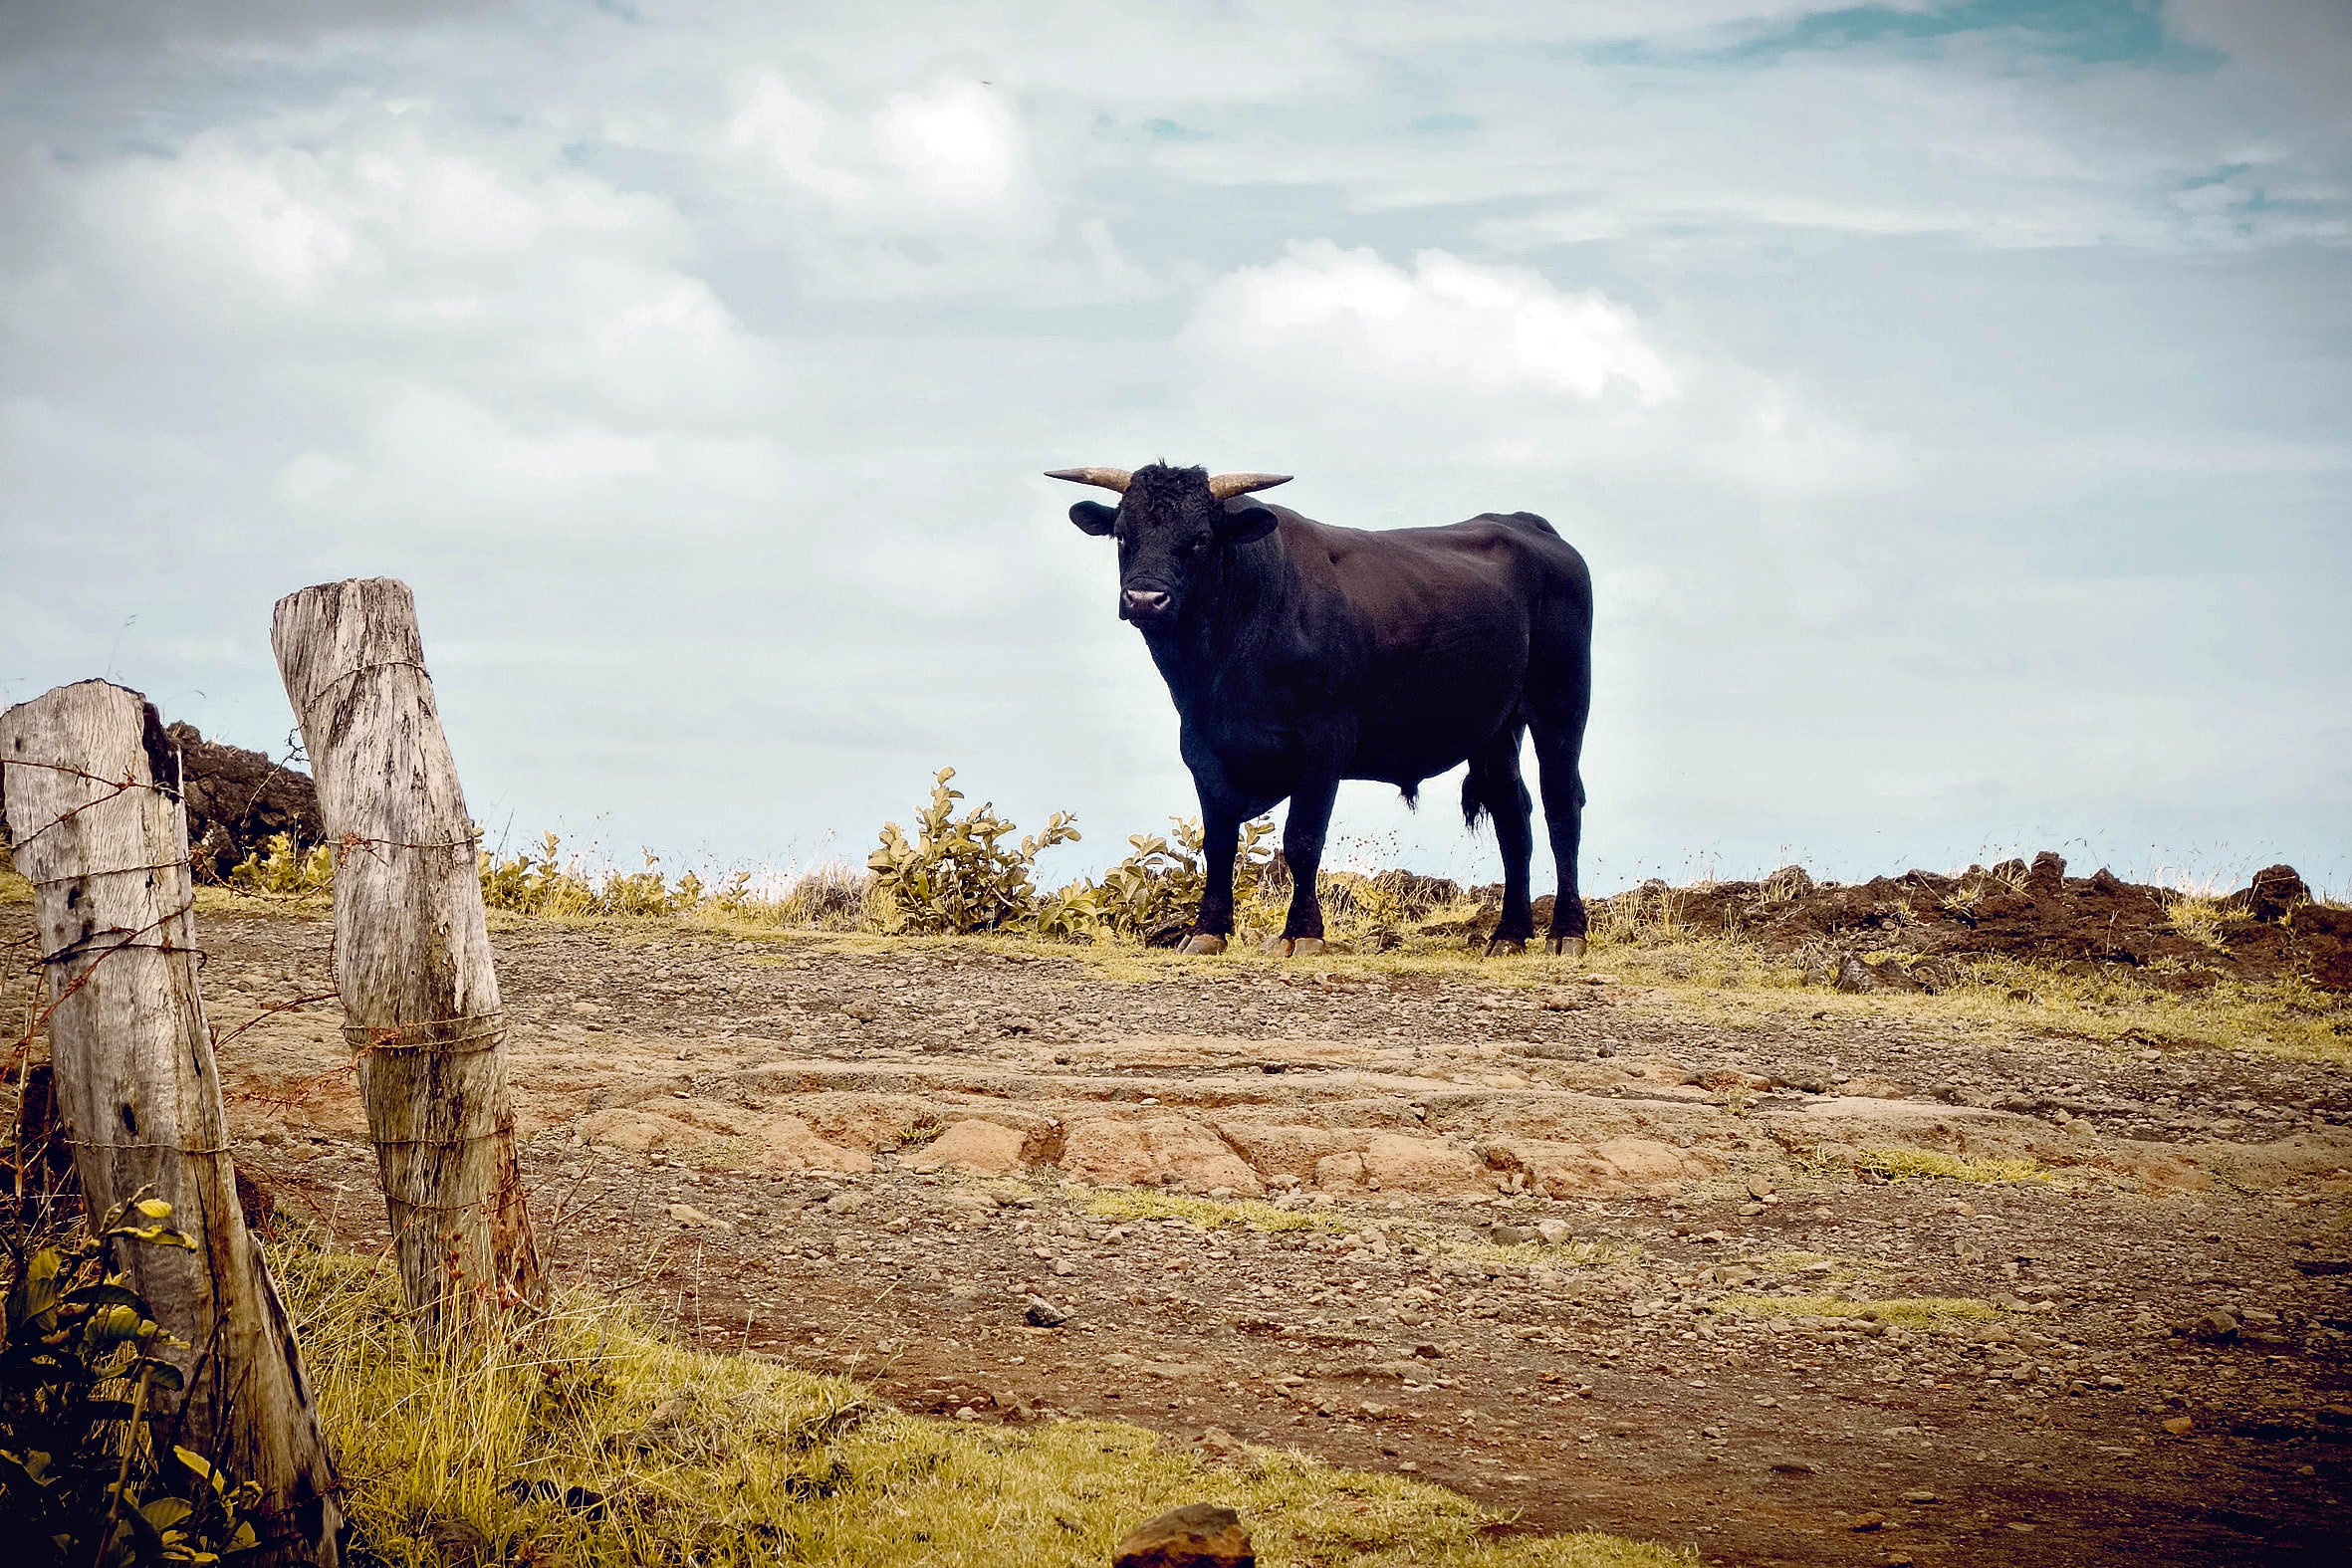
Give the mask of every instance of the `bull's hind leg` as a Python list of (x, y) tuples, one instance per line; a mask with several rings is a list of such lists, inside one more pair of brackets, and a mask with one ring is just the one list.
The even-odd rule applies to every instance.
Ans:
[(1581, 813), (1585, 800), (1579, 766), (1584, 716), (1579, 712), (1534, 722), (1533, 733), (1545, 822), (1555, 861), (1558, 883), (1545, 945), (1552, 954), (1577, 958), (1586, 952), (1587, 918), (1578, 883)]
[(1486, 948), (1487, 954), (1522, 953), (1533, 934), (1529, 887), (1532, 844), (1531, 802), (1521, 777), (1520, 760), (1523, 731), (1512, 725), (1473, 754), (1464, 787), (1465, 816), (1473, 826), (1481, 813), (1493, 818), (1505, 871), (1503, 910)]

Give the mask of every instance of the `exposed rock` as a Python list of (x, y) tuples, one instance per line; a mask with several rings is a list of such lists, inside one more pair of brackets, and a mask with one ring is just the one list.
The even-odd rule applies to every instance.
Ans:
[(2309, 903), (2313, 894), (2292, 865), (2276, 864), (2255, 872), (2248, 887), (2229, 895), (2223, 900), (2224, 906), (2242, 910), (2257, 922), (2277, 923), (2298, 905)]
[(1194, 1503), (1171, 1511), (1131, 1529), (1114, 1547), (1113, 1568), (1257, 1568), (1252, 1539), (1235, 1510), (1211, 1503)]
[(1164, 1114), (1132, 1119), (1107, 1114), (1074, 1121), (1067, 1131), (1059, 1167), (1070, 1176), (1097, 1185), (1159, 1185), (1204, 1195), (1221, 1186), (1255, 1197), (1266, 1190), (1256, 1171), (1210, 1130), (1181, 1116)]
[(969, 1119), (950, 1124), (934, 1141), (900, 1159), (900, 1169), (921, 1173), (948, 1170), (983, 1177), (1006, 1177), (1022, 1170), (1026, 1135), (1019, 1130), (989, 1121)]
[(181, 749), (184, 798), (194, 872), (197, 881), (221, 881), (247, 855), (264, 850), (273, 834), (284, 832), (303, 847), (322, 842), (325, 832), (313, 782), (306, 774), (255, 752), (206, 740), (193, 726), (183, 722), (167, 726), (166, 733)]

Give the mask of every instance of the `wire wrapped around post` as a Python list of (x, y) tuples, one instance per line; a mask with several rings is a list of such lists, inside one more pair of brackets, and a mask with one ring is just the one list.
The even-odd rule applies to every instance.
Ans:
[(309, 587), (278, 602), (271, 639), (312, 767), (327, 840), (335, 849), (336, 970), (359, 1092), (376, 1152), (403, 1289), (428, 1338), (478, 1342), (494, 1335), (499, 1312), (543, 1300), (544, 1288), (519, 1173), (501, 1000), (481, 900), (476, 841), (442, 727), (408, 588), (378, 577)]

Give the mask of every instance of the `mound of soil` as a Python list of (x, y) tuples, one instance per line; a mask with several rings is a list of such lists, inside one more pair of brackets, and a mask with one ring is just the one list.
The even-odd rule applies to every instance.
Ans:
[[(1673, 889), (1660, 881), (1587, 905), (1595, 922), (1609, 916), (1744, 936), (1771, 954), (1822, 961), (1833, 978), (1856, 949), (1890, 950), (1907, 957), (1910, 977), (1933, 986), (1942, 961), (1991, 956), (2129, 971), (2167, 989), (2196, 991), (2224, 976), (2257, 982), (2299, 973), (2321, 990), (2352, 993), (2352, 912), (2314, 904), (2309, 888), (2291, 866), (2271, 866), (2220, 902), (2234, 917), (2193, 936), (2173, 920), (2181, 895), (2169, 889), (2125, 882), (2104, 868), (2089, 877), (2068, 877), (2063, 858), (2045, 850), (2029, 863), (2015, 859), (1949, 877), (1919, 870), (1852, 885), (1815, 881), (1799, 867), (1783, 867), (1762, 881), (1714, 882)], [(1538, 930), (1549, 911), (1538, 909)]]
[(265, 850), (270, 837), (283, 831), (302, 845), (317, 844), (325, 835), (313, 781), (304, 773), (257, 752), (206, 740), (193, 726), (183, 722), (169, 725), (165, 733), (181, 748), (184, 794), (195, 877), (199, 881), (224, 881), (233, 867), (249, 854)]

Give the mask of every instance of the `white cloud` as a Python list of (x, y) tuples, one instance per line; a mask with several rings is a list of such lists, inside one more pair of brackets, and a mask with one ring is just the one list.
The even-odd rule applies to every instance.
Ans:
[(1566, 295), (1529, 270), (1481, 266), (1432, 249), (1419, 253), (1410, 272), (1385, 262), (1369, 249), (1344, 250), (1324, 239), (1292, 246), (1283, 260), (1231, 274), (1208, 292), (1196, 313), (1191, 334), (1203, 345), (1251, 344), (1280, 355), (1304, 350), (1345, 375), (1411, 380), (1435, 392), (1465, 390), (1484, 395), (1529, 391), (1592, 403), (1618, 392), (1646, 408), (1675, 394), (1678, 379), (1643, 337), (1632, 313), (1595, 292)]
[(1263, 421), (1312, 428), (1397, 459), (1470, 461), (1513, 468), (1714, 473), (1722, 481), (1777, 496), (1817, 495), (1890, 484), (1902, 468), (1888, 444), (1851, 430), (1766, 376), (1720, 357), (1663, 346), (1632, 310), (1596, 290), (1565, 290), (1529, 268), (1476, 262), (1426, 249), (1407, 267), (1320, 239), (1292, 245), (1278, 261), (1233, 271), (1204, 290), (1182, 338), (1197, 367), (1196, 396)]

